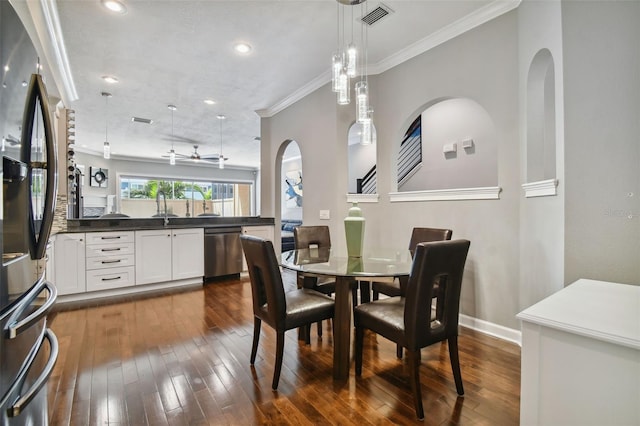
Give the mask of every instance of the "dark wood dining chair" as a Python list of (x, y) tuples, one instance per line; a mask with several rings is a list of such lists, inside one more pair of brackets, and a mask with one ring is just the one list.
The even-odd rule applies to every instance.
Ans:
[(311, 289), (302, 288), (285, 293), (281, 273), (274, 249), (271, 241), (248, 235), (241, 235), (241, 241), (247, 264), (251, 283), (254, 318), (254, 327), (253, 342), (250, 360), (250, 364), (254, 366), (260, 334), (262, 320), (274, 329), (277, 335), (276, 348), (276, 358), (272, 385), (272, 389), (277, 390), (282, 365), (285, 333), (288, 330), (301, 327), (309, 328), (311, 324), (334, 317), (334, 302), (332, 298)]
[[(328, 226), (297, 226), (294, 230), (294, 244), (296, 249), (306, 249), (314, 247), (321, 248), (330, 248), (331, 244), (330, 231)], [(309, 288), (330, 296), (335, 292), (336, 280), (326, 277), (321, 277), (312, 274), (298, 273), (298, 287)], [(357, 282), (354, 282), (351, 288), (352, 292), (353, 306), (355, 307), (357, 303)], [(318, 335), (322, 337), (322, 323), (318, 321)]]
[[(417, 243), (451, 240), (453, 230), (447, 229), (420, 227), (413, 228), (409, 246), (409, 250), (413, 258)], [(391, 279), (387, 281), (375, 281), (371, 283), (373, 300), (379, 300), (379, 293), (392, 297), (405, 295), (404, 290), (407, 281), (406, 277), (398, 279)], [(403, 353), (402, 346), (398, 345), (397, 352), (397, 357), (402, 359)]]
[[(451, 240), (452, 236), (452, 230), (446, 229), (419, 227), (413, 228), (409, 246), (409, 250), (413, 257), (417, 243), (427, 242)], [(371, 284), (373, 300), (378, 300), (380, 292), (381, 293), (391, 297), (404, 295), (403, 286), (400, 280), (397, 279), (389, 281), (375, 281)]]
[[(460, 296), (463, 272), (470, 243), (467, 239), (417, 244), (405, 296), (397, 296), (359, 305), (354, 311), (356, 376), (362, 375), (364, 330), (368, 329), (398, 344), (407, 349), (411, 384), (417, 418), (424, 419), (419, 369), (421, 362), (419, 349), (446, 340), (448, 344), (450, 359), (457, 393), (462, 396), (464, 392), (459, 362), (457, 338)], [(433, 297), (443, 298), (442, 309), (438, 312), (431, 307)]]

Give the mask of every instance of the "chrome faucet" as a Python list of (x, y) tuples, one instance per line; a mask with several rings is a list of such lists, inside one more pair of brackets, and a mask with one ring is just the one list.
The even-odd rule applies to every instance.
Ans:
[(164, 227), (168, 226), (169, 222), (168, 215), (167, 206), (166, 195), (164, 191), (159, 189), (158, 188), (156, 196), (157, 212), (158, 217), (160, 214), (160, 195), (164, 196), (163, 197), (164, 203)]

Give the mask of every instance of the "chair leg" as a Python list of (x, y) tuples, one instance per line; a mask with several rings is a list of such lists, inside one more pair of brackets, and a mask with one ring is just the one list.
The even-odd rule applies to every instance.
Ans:
[(355, 370), (356, 376), (361, 376), (362, 372), (363, 350), (364, 328), (356, 326), (355, 331)]
[(422, 401), (419, 368), (421, 363), (420, 350), (417, 350), (407, 350), (410, 372), (410, 380), (414, 398), (414, 404), (417, 416), (419, 420), (424, 420), (424, 413)]
[(451, 364), (455, 382), (457, 393), (460, 395), (464, 395), (464, 391), (459, 362), (459, 358), (457, 340), (457, 336), (453, 336), (448, 338), (448, 344)]
[(260, 336), (261, 324), (261, 319), (254, 317), (254, 325), (253, 342), (251, 354), (250, 359), (250, 364), (253, 365), (256, 357), (258, 344)]
[(398, 359), (402, 359), (403, 355), (403, 346), (399, 344), (397, 344), (397, 357)]
[(318, 321), (317, 324), (317, 333), (319, 337), (322, 337), (323, 328), (322, 325), (322, 321)]
[(379, 300), (379, 292), (375, 290), (373, 290), (372, 293), (372, 300), (375, 301)]
[(306, 345), (310, 345), (311, 326), (311, 324), (308, 324), (304, 326), (305, 328), (305, 343)]
[(353, 288), (352, 289), (352, 303), (354, 310), (357, 305), (358, 299), (357, 297), (358, 291), (358, 290), (357, 286)]
[(282, 365), (285, 335), (284, 331), (277, 331), (277, 340), (276, 357), (274, 369), (274, 375), (272, 385), (272, 389), (276, 390), (278, 386), (281, 370)]

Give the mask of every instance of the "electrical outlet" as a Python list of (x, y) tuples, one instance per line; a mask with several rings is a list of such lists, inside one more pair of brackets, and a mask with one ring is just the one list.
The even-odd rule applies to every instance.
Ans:
[(319, 218), (322, 220), (329, 220), (330, 218), (330, 210), (320, 210), (319, 214)]

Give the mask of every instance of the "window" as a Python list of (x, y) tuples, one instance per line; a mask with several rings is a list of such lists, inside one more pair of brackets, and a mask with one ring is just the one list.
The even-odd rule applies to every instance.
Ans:
[(166, 197), (167, 214), (182, 217), (209, 216), (253, 216), (251, 199), (252, 189), (252, 183), (236, 182), (221, 182), (171, 179), (160, 179), (132, 176), (120, 176), (120, 212), (133, 217), (148, 217), (156, 215), (164, 215), (164, 202), (162, 194)]

